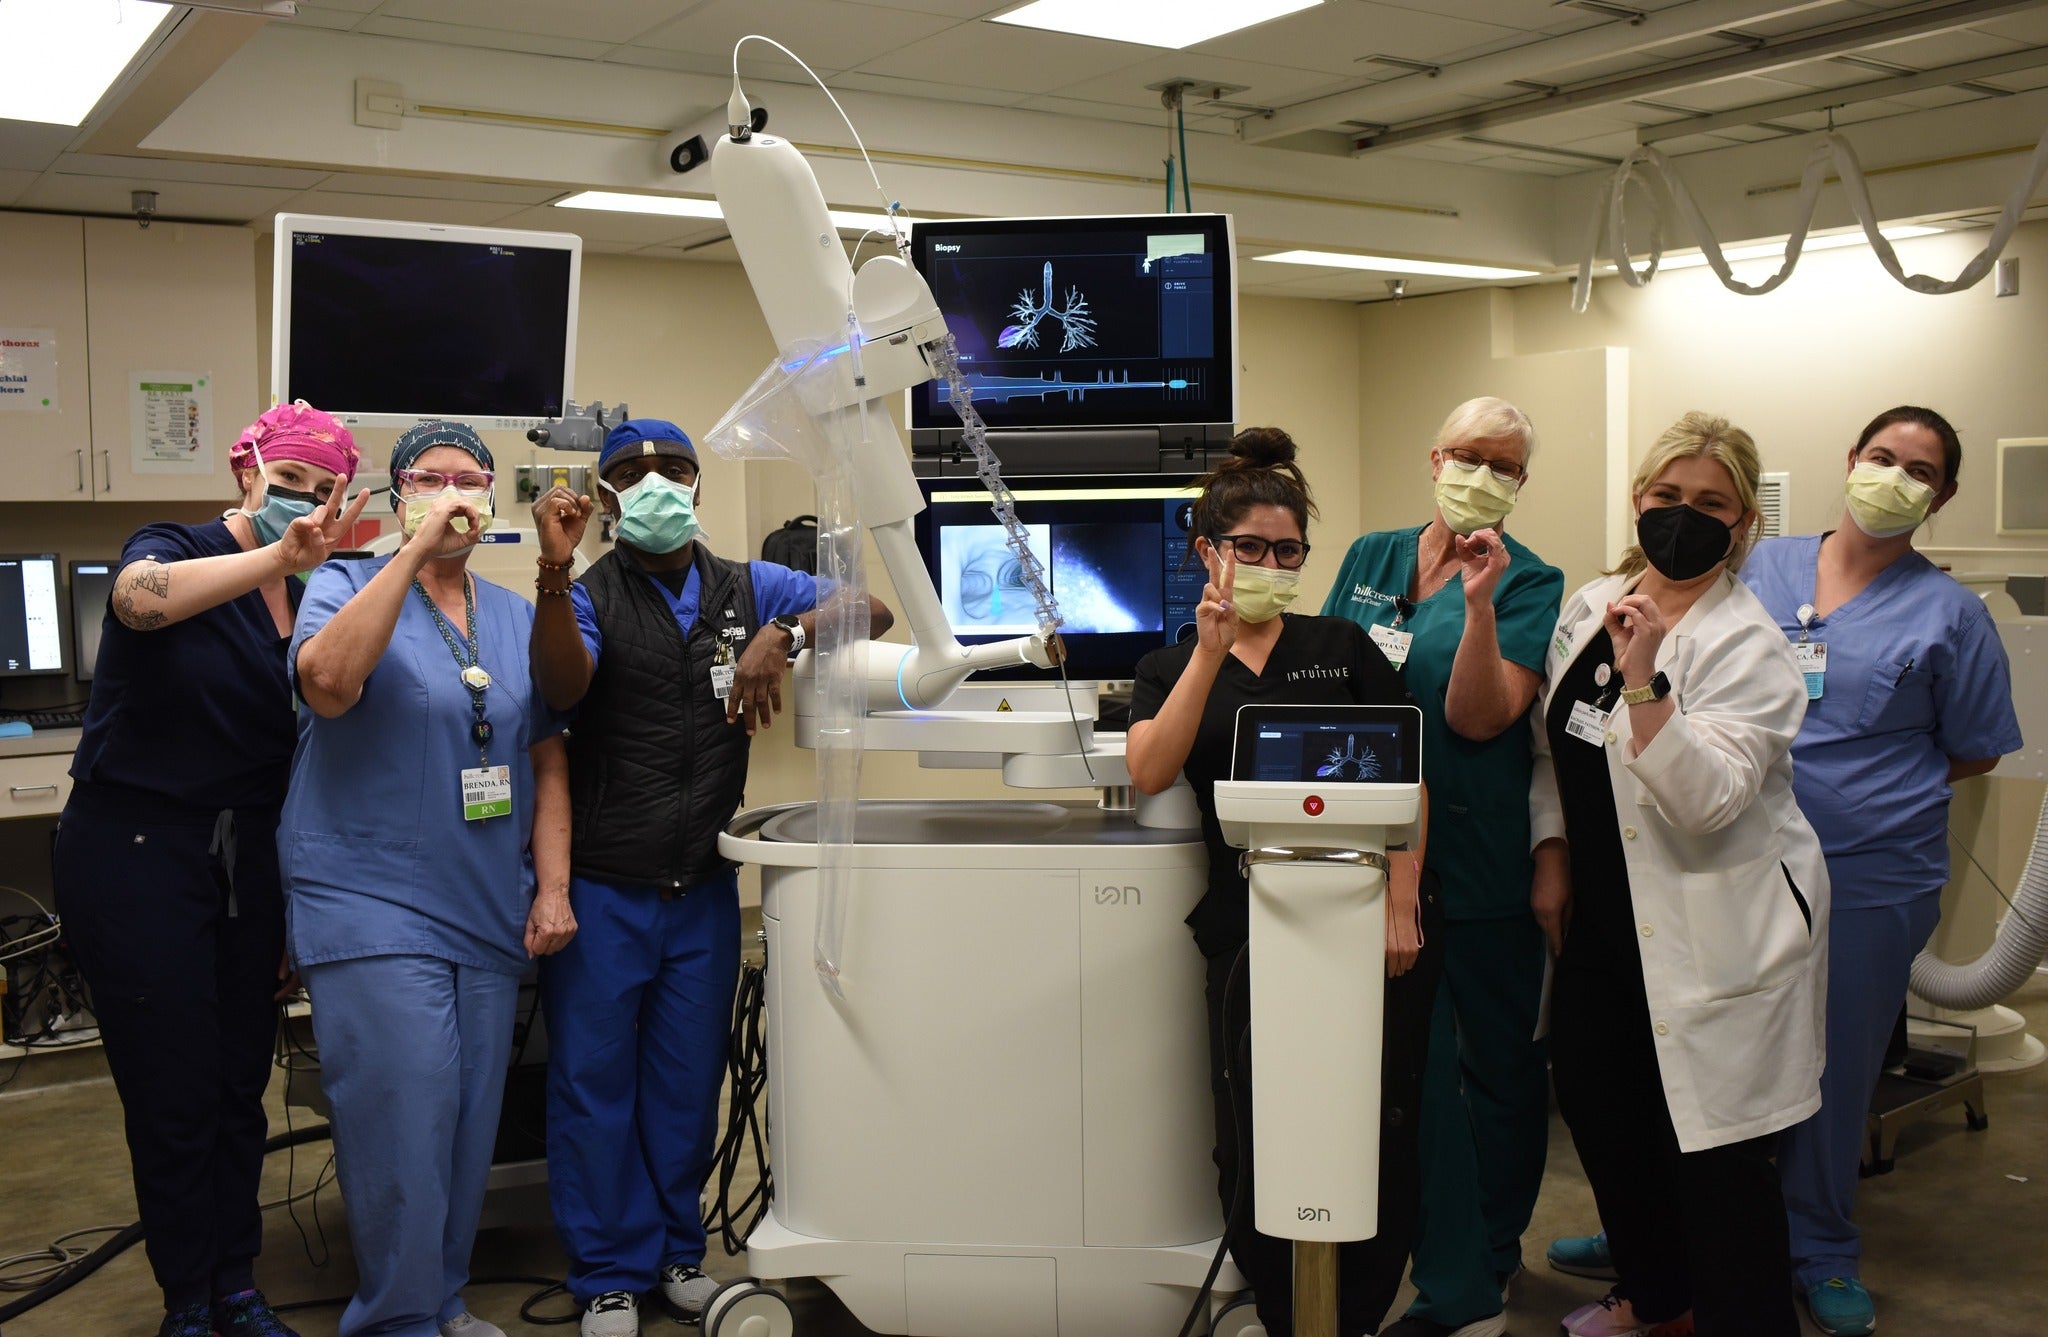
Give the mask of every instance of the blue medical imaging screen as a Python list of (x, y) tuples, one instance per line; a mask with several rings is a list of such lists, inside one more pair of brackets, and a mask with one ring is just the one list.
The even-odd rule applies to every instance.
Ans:
[(564, 249), (298, 231), (291, 238), (289, 383), (285, 395), (339, 413), (441, 414), (460, 417), (550, 417), (562, 414), (567, 349), (571, 255)]
[(1247, 706), (1239, 711), (1232, 769), (1232, 779), (1294, 783), (1365, 783), (1406, 784), (1420, 782), (1421, 712), (1412, 706), (1291, 707)]
[[(1069, 679), (1130, 679), (1139, 657), (1191, 633), (1205, 575), (1200, 562), (1186, 558), (1193, 490), (1191, 477), (1172, 475), (1022, 477), (1010, 483), (1018, 517), (1060, 612)], [(1022, 565), (979, 480), (969, 477), (919, 480), (927, 505), (914, 522), (916, 539), (956, 637), (965, 645), (1027, 634), (1036, 629), (1036, 606)], [(978, 677), (1044, 677), (1047, 671), (1023, 666)]]
[[(1176, 424), (1233, 422), (1235, 415), (1231, 320), (1234, 277), (1227, 219), (1193, 214), (1126, 218), (983, 220), (915, 224), (912, 254), (958, 342), (961, 366), (975, 407), (991, 428)], [(911, 392), (914, 428), (957, 427), (946, 386), (935, 380)]]

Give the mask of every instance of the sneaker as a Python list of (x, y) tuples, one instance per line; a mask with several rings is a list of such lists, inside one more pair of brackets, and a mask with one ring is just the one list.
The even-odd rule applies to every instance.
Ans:
[(1573, 1311), (1562, 1320), (1560, 1327), (1561, 1337), (1646, 1337), (1652, 1326), (1637, 1319), (1629, 1302), (1611, 1290), (1608, 1295), (1596, 1302)]
[(156, 1337), (217, 1337), (213, 1322), (212, 1308), (210, 1304), (202, 1303), (167, 1312)]
[(686, 1322), (697, 1321), (712, 1294), (718, 1289), (720, 1283), (705, 1274), (694, 1264), (670, 1263), (662, 1269), (660, 1287), (664, 1300)]
[(1462, 1325), (1444, 1324), (1420, 1315), (1408, 1314), (1383, 1330), (1380, 1337), (1501, 1337), (1506, 1331), (1506, 1317), (1504, 1313), (1478, 1319)]
[(1615, 1281), (1619, 1279), (1608, 1246), (1605, 1230), (1593, 1235), (1558, 1237), (1546, 1249), (1546, 1259), (1551, 1269), (1568, 1274), (1601, 1280)]
[(1511, 1271), (1498, 1275), (1497, 1279), (1499, 1284), (1503, 1308), (1507, 1307), (1510, 1302), (1510, 1294), (1513, 1283), (1523, 1274), (1526, 1269), (1521, 1263), (1517, 1263)]
[(590, 1301), (581, 1319), (581, 1337), (637, 1337), (640, 1332), (637, 1297), (629, 1291), (615, 1290), (599, 1294)]
[(215, 1299), (211, 1309), (212, 1324), (219, 1337), (298, 1337), (297, 1333), (280, 1320), (268, 1304), (260, 1290), (254, 1288)]
[(1835, 1276), (1806, 1289), (1805, 1298), (1814, 1323), (1825, 1333), (1840, 1337), (1862, 1337), (1873, 1332), (1875, 1325), (1874, 1305), (1871, 1297), (1857, 1278)]
[(442, 1337), (507, 1337), (501, 1328), (466, 1311), (450, 1319), (442, 1322), (437, 1326)]

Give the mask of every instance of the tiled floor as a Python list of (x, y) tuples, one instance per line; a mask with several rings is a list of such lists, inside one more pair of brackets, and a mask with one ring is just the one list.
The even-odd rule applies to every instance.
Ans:
[[(1866, 1280), (1877, 1298), (1883, 1333), (2005, 1337), (2040, 1332), (2048, 1312), (2048, 1069), (1990, 1080), (1991, 1128), (1968, 1133), (1959, 1111), (1907, 1132), (1893, 1174), (1866, 1182), (1860, 1210), (1867, 1243)], [(134, 1220), (118, 1104), (105, 1077), (91, 1078), (89, 1062), (78, 1080), (39, 1089), (25, 1078), (0, 1098), (0, 1256), (44, 1247), (63, 1231)], [(1549, 1337), (1562, 1313), (1603, 1293), (1601, 1284), (1551, 1273), (1541, 1263), (1543, 1244), (1554, 1234), (1592, 1229), (1591, 1200), (1565, 1129), (1553, 1121), (1551, 1169), (1525, 1247), (1534, 1263), (1514, 1287), (1509, 1330), (1518, 1337)], [(330, 1185), (319, 1193), (317, 1230), (307, 1203), (270, 1212), (260, 1278), (275, 1303), (346, 1295), (353, 1277), (349, 1244), (339, 1196)], [(139, 1246), (56, 1299), (2, 1327), (7, 1337), (150, 1337), (162, 1311)], [(530, 1224), (486, 1230), (480, 1238), (468, 1298), (474, 1312), (521, 1336), (575, 1331), (521, 1322), (518, 1313), (534, 1284), (487, 1282), (497, 1276), (559, 1277), (563, 1261), (544, 1213), (534, 1212)], [(857, 1337), (865, 1333), (821, 1286), (801, 1283), (792, 1289), (798, 1337)], [(323, 1143), (272, 1156), (266, 1168), (266, 1198), (306, 1192), (328, 1155)], [(2018, 998), (2038, 1034), (2048, 1034), (2048, 983), (2038, 978)], [(339, 1309), (327, 1306), (291, 1316), (302, 1337), (333, 1337)], [(742, 1260), (713, 1253), (706, 1270), (723, 1277), (744, 1275)], [(642, 1321), (647, 1334), (689, 1331), (650, 1310)], [(284, 1127), (280, 1081), (272, 1086), (274, 1132)], [(543, 1313), (567, 1313), (559, 1297)]]

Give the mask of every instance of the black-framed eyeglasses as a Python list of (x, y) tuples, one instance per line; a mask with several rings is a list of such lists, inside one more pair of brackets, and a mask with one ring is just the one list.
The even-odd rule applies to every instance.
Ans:
[(1441, 454), (1466, 468), (1485, 468), (1501, 480), (1518, 486), (1526, 479), (1526, 468), (1490, 460), (1468, 449), (1453, 447), (1442, 449)]
[(1261, 563), (1270, 548), (1277, 563), (1282, 569), (1297, 569), (1302, 566), (1311, 546), (1305, 541), (1289, 539), (1274, 541), (1255, 535), (1218, 535), (1211, 541), (1218, 545), (1229, 543), (1239, 563), (1254, 564)]

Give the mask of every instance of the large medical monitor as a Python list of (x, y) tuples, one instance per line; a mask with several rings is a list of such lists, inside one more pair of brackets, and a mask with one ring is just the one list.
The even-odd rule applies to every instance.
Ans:
[(0, 554), (0, 676), (58, 675), (66, 672), (64, 611), (60, 602), (58, 555), (52, 553), (33, 554)]
[(582, 241), (568, 234), (283, 214), (276, 216), (272, 396), (279, 403), (301, 398), (353, 425), (402, 426), (434, 418), (460, 419), (482, 427), (517, 429), (560, 416), (572, 393)]
[(74, 649), (74, 674), (77, 681), (87, 683), (92, 681), (113, 585), (120, 565), (116, 559), (72, 560), (69, 565), (70, 585), (70, 609)]
[[(1206, 574), (1199, 560), (1187, 558), (1189, 514), (1197, 494), (1190, 475), (1107, 475), (1017, 478), (1010, 481), (1016, 508), (1065, 622), (1060, 632), (1068, 653), (1066, 673), (1070, 679), (1124, 680), (1146, 652), (1190, 635)], [(991, 510), (991, 497), (975, 477), (919, 479), (927, 506), (914, 520), (916, 538), (955, 635), (966, 645), (1017, 636), (1035, 630), (1035, 606), (1019, 562), (1005, 545), (1006, 533)], [(978, 677), (1043, 677), (1045, 670), (1022, 667)]]
[[(1179, 214), (1153, 216), (971, 220), (916, 223), (912, 229), (913, 261), (927, 281), (958, 342), (961, 366), (976, 408), (990, 429), (1213, 426), (1227, 434), (1236, 417), (1236, 292), (1231, 221), (1227, 215)], [(911, 391), (912, 429), (958, 428), (944, 385), (934, 380)]]
[(1322, 784), (1351, 783), (1412, 784), (1421, 782), (1421, 713), (1417, 707), (1346, 705), (1295, 706), (1247, 705), (1238, 711), (1231, 775), (1232, 780)]

